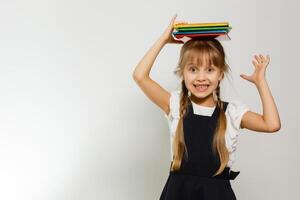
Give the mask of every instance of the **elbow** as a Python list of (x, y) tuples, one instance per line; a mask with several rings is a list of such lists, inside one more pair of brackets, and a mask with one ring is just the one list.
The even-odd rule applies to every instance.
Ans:
[(139, 77), (134, 71), (132, 74), (132, 77), (135, 82), (139, 82), (141, 79), (140, 75)]
[(273, 133), (274, 133), (278, 132), (281, 128), (281, 124), (279, 123), (274, 125), (273, 125), (268, 128), (268, 132)]
[(132, 77), (136, 83), (140, 83), (141, 82), (147, 78), (146, 76), (137, 74), (138, 73), (133, 72)]
[(132, 77), (134, 81), (138, 84), (139, 83), (143, 80), (143, 78), (134, 74), (133, 73)]
[(138, 78), (135, 73), (132, 73), (132, 77), (134, 81), (137, 81), (137, 77)]

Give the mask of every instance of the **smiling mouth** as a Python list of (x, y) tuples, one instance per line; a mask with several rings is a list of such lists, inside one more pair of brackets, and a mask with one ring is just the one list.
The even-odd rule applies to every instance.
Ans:
[(209, 86), (208, 84), (202, 84), (200, 85), (195, 85), (193, 86), (197, 89), (196, 90), (200, 92), (204, 92)]

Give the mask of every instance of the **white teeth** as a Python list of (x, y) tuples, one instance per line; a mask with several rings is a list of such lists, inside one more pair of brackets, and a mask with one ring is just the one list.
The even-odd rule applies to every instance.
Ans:
[(197, 90), (201, 91), (205, 91), (208, 87), (210, 85), (194, 85), (197, 89)]

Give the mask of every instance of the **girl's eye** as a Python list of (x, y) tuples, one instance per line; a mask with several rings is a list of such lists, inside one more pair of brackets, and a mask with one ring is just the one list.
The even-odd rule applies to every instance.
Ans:
[(194, 67), (190, 67), (189, 70), (193, 72), (195, 72), (197, 69)]
[(207, 71), (209, 72), (213, 72), (215, 70), (212, 68), (208, 68)]

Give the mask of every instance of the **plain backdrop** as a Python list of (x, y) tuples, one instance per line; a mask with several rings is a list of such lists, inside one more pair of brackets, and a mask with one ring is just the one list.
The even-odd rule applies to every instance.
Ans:
[[(298, 36), (299, 2), (295, 0), (195, 1), (164, 1), (154, 0), (150, 1), (42, 0), (0, 0), (0, 199), (11, 200), (97, 200), (101, 199), (114, 200), (149, 200), (158, 199), (167, 179), (170, 162), (170, 142), (167, 121), (162, 110), (156, 106), (145, 96), (132, 79), (132, 73), (138, 62), (166, 28), (174, 14), (178, 13), (177, 19), (190, 22), (209, 22), (228, 21), (232, 27), (230, 34), (231, 40), (222, 42), (227, 54), (227, 61), (231, 68), (231, 74), (222, 84), (221, 91), (223, 100), (238, 100), (248, 105), (252, 111), (262, 112), (259, 95), (254, 85), (239, 77), (240, 73), (250, 74), (253, 70), (252, 61), (254, 54), (269, 54), (271, 58), (266, 77), (278, 107), (282, 124), (281, 130), (274, 134), (259, 133), (242, 130), (239, 136), (236, 161), (233, 168), (242, 172), (231, 184), (238, 199), (247, 200), (259, 199), (263, 200), (300, 199), (299, 188), (299, 122), (299, 40)], [(179, 80), (173, 72), (177, 64), (181, 45), (172, 44), (164, 47), (155, 62), (150, 76), (169, 91), (179, 89)]]

